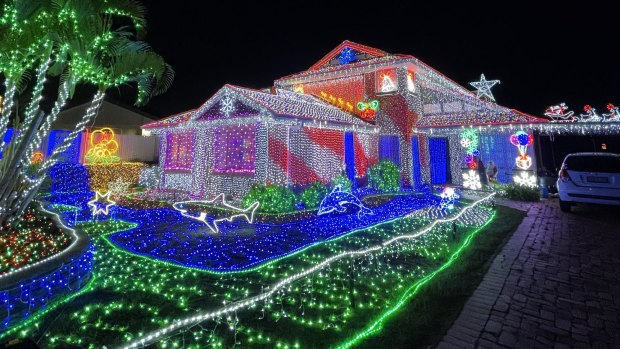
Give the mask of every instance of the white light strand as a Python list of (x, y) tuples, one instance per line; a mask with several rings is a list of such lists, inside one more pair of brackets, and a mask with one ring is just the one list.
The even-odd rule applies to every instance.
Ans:
[[(235, 218), (239, 218), (243, 217), (249, 224), (253, 223), (255, 213), (260, 204), (259, 202), (255, 202), (246, 208), (245, 209), (233, 206), (226, 202), (224, 193), (221, 193), (211, 200), (185, 201), (176, 202), (172, 205), (174, 209), (180, 212), (182, 216), (202, 222), (214, 233), (219, 233), (219, 227), (217, 223), (225, 221), (232, 222)], [(206, 211), (199, 211), (198, 216), (191, 215), (189, 211), (185, 206), (188, 205), (200, 205), (202, 204), (220, 204), (225, 207), (236, 212), (238, 212), (226, 218), (213, 219), (210, 223)]]
[(2, 104), (1, 109), (2, 113), (0, 117), (0, 136), (2, 139), (0, 145), (0, 152), (4, 150), (5, 145), (4, 136), (5, 132), (6, 132), (13, 106), (14, 106), (14, 98), (17, 91), (16, 85), (11, 83), (7, 80), (6, 85), (7, 89), (4, 96), (2, 100)]
[[(33, 122), (39, 109), (39, 104), (43, 97), (42, 93), (45, 81), (45, 77), (48, 68), (52, 61), (50, 57), (38, 67), (37, 74), (36, 83), (32, 91), (32, 95), (29, 103), (25, 110), (25, 116), (20, 128), (20, 131), (14, 137), (14, 144), (20, 144), (27, 130), (31, 127), (32, 120)], [(31, 158), (26, 156), (26, 159), (22, 158), (20, 163), (28, 163)], [(25, 154), (29, 154), (28, 150)]]
[(48, 168), (55, 164), (58, 160), (58, 155), (64, 152), (70, 147), (72, 142), (86, 127), (86, 126), (98, 112), (106, 93), (98, 91), (91, 102), (91, 104), (80, 122), (75, 127), (73, 131), (66, 137), (61, 145), (54, 149), (52, 153), (45, 161), (38, 172), (39, 176), (44, 176)]
[(61, 87), (59, 93), (59, 95), (50, 113), (46, 118), (43, 124), (37, 133), (33, 142), (29, 146), (27, 159), (31, 159), (35, 149), (39, 148), (42, 141), (48, 134), (51, 128), (52, 124), (56, 119), (61, 110), (63, 109), (69, 97), (69, 86), (72, 82), (65, 81)]

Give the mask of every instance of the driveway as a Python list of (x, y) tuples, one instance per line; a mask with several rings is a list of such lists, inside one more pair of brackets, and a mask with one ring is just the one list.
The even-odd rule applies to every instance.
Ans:
[(469, 300), (438, 348), (495, 348), (499, 347), (520, 348), (620, 348), (620, 208), (600, 206), (576, 206), (572, 213), (561, 213), (557, 200), (546, 200), (535, 204), (505, 202), (506, 205), (527, 210), (528, 215), (496, 258), (478, 288)]

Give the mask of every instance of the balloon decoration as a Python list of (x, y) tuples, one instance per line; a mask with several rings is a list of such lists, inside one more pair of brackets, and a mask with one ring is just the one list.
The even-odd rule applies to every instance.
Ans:
[(533, 143), (533, 136), (523, 131), (518, 131), (510, 136), (510, 142), (518, 148), (518, 155), (515, 161), (518, 168), (526, 170), (530, 168), (532, 164), (532, 160), (527, 151), (527, 147)]
[(478, 143), (479, 141), (477, 133), (473, 130), (465, 130), (461, 135), (461, 145), (465, 150), (466, 154), (465, 157), (465, 161), (470, 169), (477, 169), (477, 163), (476, 158), (480, 155), (478, 147)]
[(116, 140), (115, 135), (113, 130), (109, 128), (104, 128), (95, 131), (90, 135), (89, 144), (89, 149), (86, 155), (86, 161), (93, 163), (108, 163), (121, 161), (119, 157), (115, 155), (119, 148), (118, 142)]

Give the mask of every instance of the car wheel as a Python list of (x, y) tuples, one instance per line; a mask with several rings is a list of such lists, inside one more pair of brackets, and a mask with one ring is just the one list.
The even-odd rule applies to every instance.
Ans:
[(568, 201), (564, 201), (560, 199), (559, 202), (561, 211), (566, 212), (570, 212), (571, 210), (571, 202)]

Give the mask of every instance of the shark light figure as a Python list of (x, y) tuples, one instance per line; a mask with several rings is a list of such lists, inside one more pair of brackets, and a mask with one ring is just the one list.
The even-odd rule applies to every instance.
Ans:
[(357, 214), (358, 218), (367, 214), (371, 215), (375, 213), (363, 204), (360, 199), (350, 193), (346, 192), (342, 190), (342, 184), (338, 184), (321, 202), (317, 215), (327, 214), (333, 212), (343, 213), (347, 210), (348, 206), (354, 206), (358, 208)]
[[(185, 217), (202, 222), (214, 233), (219, 233), (218, 222), (226, 221), (231, 222), (236, 218), (244, 218), (249, 223), (253, 223), (255, 213), (260, 204), (259, 202), (255, 202), (246, 209), (239, 208), (226, 203), (223, 192), (211, 200), (206, 200), (184, 201), (174, 203), (173, 208), (181, 213)], [(207, 212), (203, 211), (190, 211), (190, 206), (203, 205), (205, 204), (217, 205), (217, 204), (232, 210), (236, 213), (228, 217), (214, 219), (211, 217), (207, 216)]]

